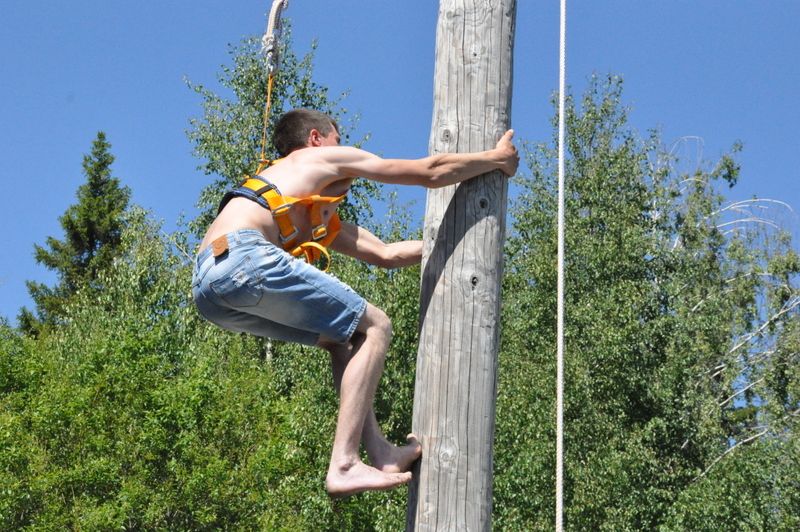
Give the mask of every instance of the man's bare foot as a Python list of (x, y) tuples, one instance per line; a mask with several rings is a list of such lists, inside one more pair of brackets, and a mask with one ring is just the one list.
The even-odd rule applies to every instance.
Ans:
[(365, 491), (387, 490), (405, 484), (411, 480), (411, 473), (385, 473), (358, 461), (346, 467), (337, 467), (332, 464), (328, 472), (326, 480), (326, 487), (330, 496), (336, 498), (350, 496)]
[(408, 471), (414, 462), (421, 456), (422, 448), (416, 436), (412, 433), (407, 436), (408, 445), (399, 447), (387, 442), (372, 453), (368, 453), (371, 464), (376, 468), (386, 473), (395, 473)]

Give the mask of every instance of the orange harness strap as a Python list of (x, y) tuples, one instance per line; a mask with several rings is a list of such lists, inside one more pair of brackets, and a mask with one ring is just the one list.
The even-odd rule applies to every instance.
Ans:
[[(344, 199), (345, 195), (333, 197), (314, 195), (307, 198), (298, 198), (281, 195), (273, 186), (269, 186), (265, 192), (265, 181), (251, 176), (241, 186), (259, 194), (261, 198), (266, 201), (279, 229), (282, 248), (297, 258), (303, 256), (308, 263), (315, 263), (324, 257), (325, 261), (323, 271), (327, 271), (331, 261), (327, 248), (335, 239), (342, 226), (338, 214), (334, 212), (326, 225), (323, 221), (322, 212), (323, 207), (335, 204)], [(296, 244), (298, 231), (292, 222), (289, 214), (296, 203), (309, 207), (312, 227), (311, 232), (312, 241)]]

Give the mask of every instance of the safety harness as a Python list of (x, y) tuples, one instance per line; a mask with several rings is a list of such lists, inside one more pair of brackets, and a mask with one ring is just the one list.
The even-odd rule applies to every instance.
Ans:
[[(224, 196), (220, 204), (218, 212), (222, 210), (233, 197), (244, 197), (256, 202), (270, 211), (279, 228), (281, 244), (284, 250), (297, 258), (303, 258), (310, 264), (316, 265), (323, 271), (327, 271), (332, 259), (327, 249), (337, 236), (341, 227), (339, 216), (335, 211), (326, 224), (323, 220), (322, 209), (342, 201), (346, 195), (335, 197), (314, 195), (304, 198), (299, 198), (282, 195), (277, 187), (262, 177), (257, 175), (246, 178), (244, 182)], [(309, 208), (311, 223), (311, 240), (297, 244), (299, 232), (291, 220), (290, 213), (295, 204), (303, 205)], [(317, 264), (321, 261), (322, 265)]]
[[(322, 209), (340, 202), (346, 196), (332, 197), (315, 195), (305, 198), (298, 198), (282, 195), (275, 185), (258, 175), (264, 169), (281, 160), (270, 160), (266, 157), (267, 135), (271, 105), (273, 84), (280, 65), (278, 42), (281, 31), (281, 11), (288, 6), (288, 0), (273, 0), (266, 31), (262, 39), (262, 50), (266, 57), (266, 64), (268, 76), (259, 165), (255, 175), (247, 178), (236, 188), (226, 193), (219, 206), (218, 214), (233, 197), (244, 197), (256, 202), (270, 211), (279, 228), (281, 245), (285, 251), (298, 258), (302, 257), (310, 264), (316, 265), (323, 271), (327, 271), (332, 259), (327, 249), (337, 236), (341, 227), (340, 219), (335, 211), (326, 223), (323, 222)], [(291, 208), (297, 204), (309, 207), (312, 228), (310, 241), (297, 243), (299, 232), (292, 222), (290, 216)]]

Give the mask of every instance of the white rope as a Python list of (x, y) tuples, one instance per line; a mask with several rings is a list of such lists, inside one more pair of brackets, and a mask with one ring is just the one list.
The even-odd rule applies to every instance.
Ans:
[(565, 104), (566, 82), (566, 0), (561, 0), (560, 15), (559, 123), (558, 140), (558, 229), (557, 330), (556, 427), (556, 522), (555, 527), (557, 532), (561, 532), (563, 528), (563, 402), (564, 356), (564, 225), (565, 196), (564, 192), (565, 158)]
[(267, 66), (269, 73), (273, 73), (279, 69), (279, 60), (278, 51), (276, 45), (281, 32), (281, 10), (288, 8), (288, 0), (274, 0), (271, 7), (266, 30), (262, 38), (262, 52), (266, 57)]

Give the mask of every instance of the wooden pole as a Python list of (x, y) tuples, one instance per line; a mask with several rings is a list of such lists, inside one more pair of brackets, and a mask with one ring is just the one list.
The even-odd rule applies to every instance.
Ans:
[[(412, 427), (423, 445), (423, 456), (416, 466), (409, 494), (406, 530), (489, 530), (491, 526), (492, 491), (492, 461), (503, 248), (507, 197), (507, 179), (499, 170), (455, 186), (429, 191), (425, 218), (421, 292), (421, 326)], [(516, 0), (441, 0), (438, 23), (434, 91), (435, 100), (429, 152), (473, 152), (493, 148), (510, 123), (513, 46)]]

